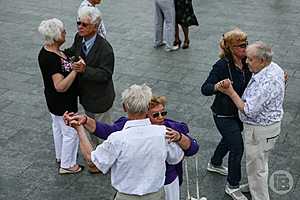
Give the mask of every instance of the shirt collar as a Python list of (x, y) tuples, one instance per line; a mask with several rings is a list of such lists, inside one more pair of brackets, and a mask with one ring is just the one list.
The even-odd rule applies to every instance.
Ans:
[(95, 34), (95, 35), (87, 40), (84, 38), (83, 37), (82, 43), (85, 43), (86, 47), (89, 49), (94, 43), (96, 39), (97, 34)]
[(144, 126), (151, 125), (151, 122), (149, 118), (145, 118), (147, 119), (133, 120), (128, 120), (125, 124), (123, 130), (126, 129), (139, 126)]
[(270, 67), (272, 64), (271, 62), (270, 64), (259, 71), (258, 73), (254, 74), (253, 74), (252, 78), (256, 81), (257, 81), (262, 77), (263, 77), (266, 72)]

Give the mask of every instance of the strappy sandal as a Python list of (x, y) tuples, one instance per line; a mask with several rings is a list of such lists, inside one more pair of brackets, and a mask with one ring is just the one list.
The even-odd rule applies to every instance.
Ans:
[(75, 174), (81, 172), (84, 168), (84, 166), (78, 165), (77, 164), (78, 167), (77, 168), (73, 170), (62, 168), (60, 166), (59, 173), (60, 175), (73, 174)]
[(173, 42), (173, 46), (177, 46), (178, 45), (180, 49), (180, 47), (182, 42), (180, 41), (182, 40), (176, 40)]
[(189, 48), (190, 41), (188, 40), (186, 41), (184, 41), (184, 43), (182, 47), (182, 49), (186, 49)]

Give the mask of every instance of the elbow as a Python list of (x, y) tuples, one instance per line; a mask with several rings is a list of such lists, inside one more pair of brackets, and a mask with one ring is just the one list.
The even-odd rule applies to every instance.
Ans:
[(194, 138), (191, 142), (191, 144), (189, 148), (185, 151), (184, 152), (185, 156), (191, 156), (195, 155), (198, 151), (199, 150), (199, 146), (196, 140)]
[(55, 85), (55, 90), (59, 93), (63, 93), (67, 91), (67, 88), (65, 87), (63, 87), (59, 85)]
[(211, 96), (213, 93), (213, 91), (209, 91), (211, 90), (208, 88), (211, 88), (206, 85), (203, 85), (201, 88), (201, 93), (205, 96)]

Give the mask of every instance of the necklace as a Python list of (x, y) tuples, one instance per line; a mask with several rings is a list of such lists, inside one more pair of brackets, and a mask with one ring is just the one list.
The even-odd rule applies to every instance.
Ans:
[(65, 58), (65, 56), (63, 52), (58, 48), (57, 47), (49, 46), (45, 45), (44, 48), (48, 51), (54, 53), (63, 58)]

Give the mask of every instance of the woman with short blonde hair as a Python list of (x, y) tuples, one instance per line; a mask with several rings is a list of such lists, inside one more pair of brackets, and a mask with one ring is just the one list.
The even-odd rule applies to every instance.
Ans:
[[(220, 58), (214, 65), (208, 76), (207, 80), (202, 85), (201, 90), (203, 95), (210, 96), (215, 95), (214, 101), (211, 107), (215, 124), (222, 137), (207, 167), (207, 171), (218, 173), (222, 175), (227, 175), (227, 183), (224, 191), (234, 199), (241, 200), (248, 200), (240, 191), (241, 169), (241, 162), (244, 150), (242, 134), (243, 127), (238, 115), (238, 109), (227, 95), (222, 93), (220, 90), (223, 84), (223, 79), (230, 79), (239, 96), (241, 97), (252, 75), (245, 61), (246, 61), (247, 34), (238, 28), (232, 30), (224, 33), (219, 43), (220, 51)], [(222, 165), (223, 159), (229, 152), (228, 163), (228, 169)]]

